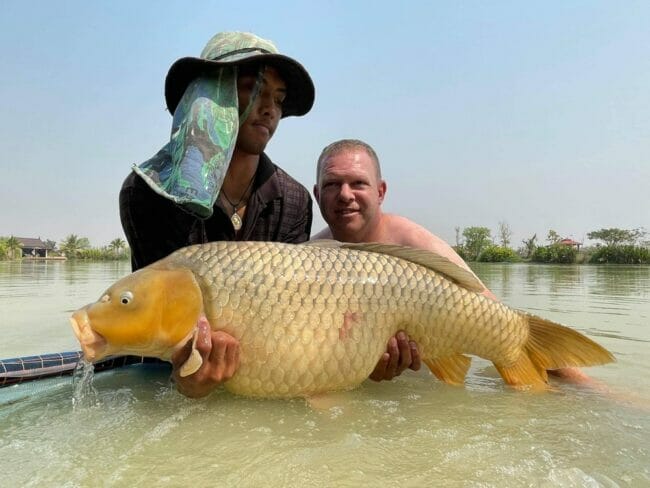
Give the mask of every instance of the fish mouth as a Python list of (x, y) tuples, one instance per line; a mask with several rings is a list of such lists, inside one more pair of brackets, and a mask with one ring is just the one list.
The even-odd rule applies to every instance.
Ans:
[(75, 335), (81, 346), (85, 361), (94, 362), (107, 356), (107, 341), (103, 336), (94, 331), (91, 327), (88, 315), (85, 309), (80, 309), (73, 314), (70, 318), (71, 325)]

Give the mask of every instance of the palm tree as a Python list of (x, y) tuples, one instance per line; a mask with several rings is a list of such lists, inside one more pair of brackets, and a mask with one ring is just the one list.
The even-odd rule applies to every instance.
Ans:
[(122, 239), (121, 238), (117, 238), (113, 240), (112, 240), (109, 245), (108, 247), (117, 255), (121, 255), (122, 251), (126, 246), (126, 242)]
[(526, 254), (525, 256), (526, 258), (530, 258), (535, 251), (536, 247), (537, 247), (535, 242), (537, 238), (536, 233), (529, 239), (525, 239), (521, 242), (524, 244), (524, 249)]
[(14, 235), (5, 240), (5, 243), (8, 257), (11, 259), (22, 256), (22, 245), (18, 239)]
[(48, 239), (44, 241), (44, 242), (48, 250), (52, 251), (56, 251), (57, 249), (57, 245), (56, 241)]
[(84, 237), (79, 237), (74, 234), (70, 234), (61, 242), (60, 246), (60, 250), (64, 253), (66, 257), (74, 257), (78, 256), (81, 250), (89, 248), (90, 244), (88, 239)]

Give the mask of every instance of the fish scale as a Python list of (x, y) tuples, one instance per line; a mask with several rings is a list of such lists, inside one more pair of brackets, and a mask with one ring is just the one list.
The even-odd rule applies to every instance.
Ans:
[[(265, 242), (216, 242), (184, 248), (112, 285), (98, 301), (73, 313), (72, 325), (88, 360), (98, 360), (109, 354), (148, 353), (166, 360), (192, 336), (201, 310), (205, 313), (213, 329), (229, 333), (239, 341), (240, 366), (225, 386), (232, 392), (249, 396), (278, 397), (306, 396), (355, 387), (369, 376), (386, 348), (389, 338), (402, 328), (418, 344), (423, 361), (438, 378), (449, 383), (462, 383), (469, 366), (468, 353), (491, 360), (506, 381), (515, 386), (546, 383), (546, 369), (606, 363), (614, 359), (611, 354), (594, 342), (571, 329), (510, 308), (479, 293), (483, 286), (471, 273), (432, 253), (389, 245), (324, 243), (299, 245)], [(203, 363), (199, 354), (191, 354), (180, 374), (192, 374)]]

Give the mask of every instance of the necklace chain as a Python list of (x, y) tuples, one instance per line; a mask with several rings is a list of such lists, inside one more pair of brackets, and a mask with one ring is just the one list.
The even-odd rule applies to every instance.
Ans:
[(234, 212), (236, 212), (239, 206), (246, 197), (248, 192), (251, 188), (256, 175), (254, 173), (253, 176), (249, 182), (245, 190), (238, 201), (234, 203), (230, 200), (223, 188), (220, 190), (228, 204), (232, 207)]

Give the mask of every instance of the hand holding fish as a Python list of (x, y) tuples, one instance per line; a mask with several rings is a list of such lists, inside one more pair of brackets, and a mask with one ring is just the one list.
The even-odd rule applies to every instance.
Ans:
[(198, 320), (197, 329), (196, 348), (203, 360), (201, 367), (194, 373), (188, 376), (181, 376), (180, 371), (181, 366), (186, 362), (192, 351), (192, 341), (188, 341), (184, 347), (172, 355), (171, 359), (173, 366), (173, 377), (180, 392), (188, 397), (197, 398), (204, 397), (214, 390), (218, 385), (228, 380), (232, 377), (239, 366), (239, 342), (232, 336), (222, 331), (212, 331), (207, 319), (203, 316)]
[(406, 369), (419, 370), (421, 366), (421, 360), (417, 344), (415, 341), (410, 340), (409, 336), (403, 331), (399, 331), (395, 336), (390, 338), (388, 343), (387, 350), (383, 355), (371, 374), (368, 378), (374, 381), (390, 380), (399, 375)]

